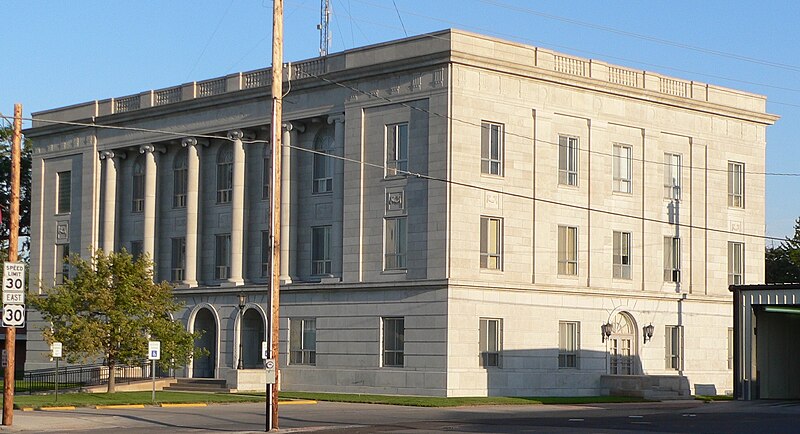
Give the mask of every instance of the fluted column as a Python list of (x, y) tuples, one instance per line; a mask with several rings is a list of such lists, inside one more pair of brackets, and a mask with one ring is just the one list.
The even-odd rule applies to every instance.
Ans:
[[(332, 255), (334, 259), (332, 270), (334, 275), (341, 277), (343, 272), (343, 229), (344, 219), (343, 215), (344, 209), (344, 160), (341, 158), (334, 159), (334, 178), (332, 211), (335, 224), (332, 227), (332, 248), (336, 248), (336, 254)], [(327, 122), (334, 125), (334, 137), (335, 143), (333, 155), (340, 157), (344, 156), (345, 122), (344, 113), (328, 116)]]
[(283, 124), (282, 134), (281, 165), (281, 192), (280, 196), (281, 210), (280, 279), (281, 284), (291, 283), (296, 276), (296, 261), (297, 237), (296, 224), (293, 220), (293, 216), (296, 216), (297, 190), (296, 185), (292, 183), (292, 173), (296, 158), (291, 157), (296, 154), (291, 150), (291, 146), (297, 146), (297, 136), (299, 132), (303, 132), (306, 128), (301, 124), (288, 122)]
[(182, 139), (182, 146), (187, 148), (187, 173), (186, 224), (185, 247), (185, 273), (183, 283), (190, 287), (194, 287), (198, 286), (197, 275), (198, 242), (199, 212), (199, 167), (200, 169), (198, 142), (196, 138), (191, 137)]
[(117, 163), (117, 158), (124, 158), (126, 154), (113, 151), (102, 151), (99, 158), (104, 161), (105, 173), (105, 177), (103, 185), (103, 192), (104, 196), (103, 203), (103, 237), (101, 247), (107, 254), (114, 251), (115, 245), (116, 225), (116, 209)]
[(244, 248), (243, 244), (244, 234), (244, 195), (245, 173), (245, 155), (244, 146), (242, 140), (244, 133), (240, 130), (233, 130), (228, 132), (227, 137), (233, 141), (233, 159), (231, 217), (231, 274), (228, 279), (229, 284), (240, 285), (244, 284), (243, 273), (243, 254)]
[(140, 146), (139, 152), (145, 155), (145, 176), (143, 236), (143, 252), (149, 255), (152, 261), (155, 263), (155, 228), (156, 206), (156, 176), (155, 147), (150, 144)]

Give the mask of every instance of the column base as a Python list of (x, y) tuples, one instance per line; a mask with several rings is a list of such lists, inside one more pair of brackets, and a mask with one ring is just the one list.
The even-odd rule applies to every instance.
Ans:
[(184, 280), (179, 285), (178, 283), (177, 288), (194, 288), (198, 286), (198, 281), (194, 280)]
[(226, 281), (221, 283), (221, 286), (226, 287), (236, 286), (240, 286), (244, 285), (244, 280), (242, 279), (230, 279)]
[(279, 281), (281, 285), (287, 285), (292, 283), (293, 282), (291, 277), (289, 276), (279, 276)]

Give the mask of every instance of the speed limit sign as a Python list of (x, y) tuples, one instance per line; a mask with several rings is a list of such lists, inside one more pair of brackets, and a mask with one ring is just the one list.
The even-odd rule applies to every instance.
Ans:
[(9, 304), (3, 306), (2, 320), (4, 327), (20, 327), (24, 326), (25, 320), (25, 306), (16, 304)]

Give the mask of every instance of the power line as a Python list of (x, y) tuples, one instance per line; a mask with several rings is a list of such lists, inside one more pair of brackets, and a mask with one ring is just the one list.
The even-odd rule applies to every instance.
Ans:
[[(617, 217), (647, 222), (667, 225), (674, 227), (703, 230), (723, 234), (785, 242), (785, 238), (746, 233), (676, 222), (670, 222), (644, 216), (633, 216), (620, 212), (606, 210), (580, 205), (567, 203), (519, 193), (515, 193), (459, 181), (450, 180), (421, 173), (398, 169), (397, 172), (415, 178), (446, 183), (452, 185), (479, 190), (516, 198), (576, 209), (583, 211), (604, 214)], [(37, 119), (37, 121), (75, 126), (90, 127), (165, 134), (178, 137), (184, 137), (188, 136), (229, 141), (234, 141), (226, 136), (188, 133), (140, 128), (114, 126), (91, 123)], [(297, 151), (319, 155), (381, 170), (386, 168), (382, 165), (342, 156), (337, 156), (321, 151), (303, 148), (295, 145), (281, 145)], [(252, 144), (258, 143), (269, 144), (269, 140), (253, 139), (242, 140), (243, 143)], [(0, 114), (3, 119), (8, 117)], [(23, 120), (33, 120), (28, 117)]]

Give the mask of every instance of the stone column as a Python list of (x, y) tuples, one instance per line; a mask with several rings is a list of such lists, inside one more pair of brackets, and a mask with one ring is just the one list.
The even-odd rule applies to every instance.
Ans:
[(107, 254), (115, 250), (116, 220), (116, 213), (117, 159), (125, 158), (125, 154), (113, 151), (100, 151), (100, 159), (104, 160), (105, 176), (103, 187), (104, 198), (103, 201), (103, 237), (101, 247)]
[(155, 147), (151, 144), (140, 146), (139, 152), (145, 155), (145, 176), (143, 238), (143, 252), (149, 255), (154, 264), (156, 261), (155, 254), (155, 229), (156, 207), (156, 176)]
[(291, 146), (298, 146), (297, 134), (306, 130), (302, 124), (288, 122), (283, 124), (282, 134), (281, 165), (281, 190), (280, 194), (281, 206), (281, 223), (280, 262), (281, 266), (280, 273), (280, 284), (287, 284), (292, 283), (292, 279), (296, 277), (296, 261), (297, 237), (296, 222), (291, 220), (296, 217), (297, 189), (296, 184), (292, 182), (292, 173), (297, 159), (292, 157), (297, 153), (291, 150)]
[[(343, 264), (343, 225), (344, 219), (343, 215), (344, 205), (344, 160), (341, 158), (335, 158), (334, 163), (334, 181), (333, 194), (332, 215), (334, 222), (331, 235), (332, 243), (332, 247), (337, 250), (331, 254), (334, 259), (332, 270), (334, 275), (341, 277)], [(335, 145), (332, 154), (338, 157), (344, 157), (345, 120), (344, 113), (328, 116), (327, 122), (334, 125), (334, 135)]]
[(191, 137), (182, 139), (182, 146), (187, 148), (187, 185), (186, 216), (185, 255), (185, 267), (184, 284), (190, 287), (195, 287), (198, 285), (197, 276), (198, 241), (199, 233), (198, 229), (199, 225), (199, 171), (200, 165), (199, 156), (198, 139)]
[(245, 155), (244, 146), (242, 140), (244, 133), (240, 130), (233, 130), (228, 132), (227, 137), (233, 141), (233, 160), (231, 218), (231, 274), (228, 279), (228, 283), (236, 286), (244, 284), (243, 274), (244, 228), (244, 201), (245, 195), (244, 191), (245, 177)]

